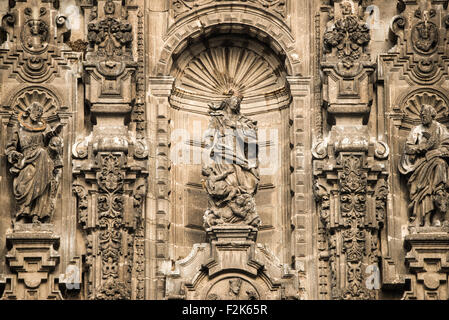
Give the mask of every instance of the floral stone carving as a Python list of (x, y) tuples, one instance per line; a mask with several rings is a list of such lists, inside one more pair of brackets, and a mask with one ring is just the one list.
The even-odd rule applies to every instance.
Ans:
[[(172, 0), (172, 4), (175, 15), (175, 17), (186, 12), (188, 12), (204, 5), (216, 3), (222, 3), (226, 1), (214, 0)], [(286, 0), (240, 0), (234, 2), (239, 2), (243, 3), (247, 2), (261, 6), (266, 9), (272, 10), (283, 17), (285, 17), (286, 13)]]
[(417, 219), (414, 225), (427, 227), (447, 224), (448, 197), (449, 185), (448, 177), (449, 171), (449, 166), (446, 159), (449, 155), (449, 133), (445, 126), (434, 120), (437, 114), (436, 110), (431, 105), (423, 105), (420, 113), (422, 124), (414, 127), (407, 138), (402, 157), (399, 166), (399, 171), (408, 177), (408, 185), (410, 192), (410, 221), (413, 222)]

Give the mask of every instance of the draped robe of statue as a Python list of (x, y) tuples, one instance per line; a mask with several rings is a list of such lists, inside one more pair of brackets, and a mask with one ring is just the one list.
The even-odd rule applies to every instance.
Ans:
[(226, 223), (243, 223), (258, 227), (261, 222), (256, 211), (254, 197), (257, 192), (259, 181), (259, 175), (257, 157), (257, 128), (255, 122), (240, 114), (239, 109), (233, 112), (231, 108), (226, 107), (220, 110), (214, 110), (210, 111), (211, 119), (207, 139), (210, 150), (210, 157), (211, 163), (203, 169), (203, 175), (207, 177), (204, 184), (209, 196), (209, 206), (205, 216), (205, 226)]
[[(404, 152), (399, 165), (399, 171), (403, 174), (411, 174), (408, 181), (411, 202), (409, 208), (411, 208), (411, 217), (419, 219), (420, 224), (423, 225), (426, 218), (430, 220), (429, 215), (437, 209), (446, 210), (447, 208), (438, 208), (438, 197), (444, 198), (443, 201), (447, 198), (447, 190), (449, 187), (449, 167), (445, 158), (449, 156), (449, 133), (445, 126), (433, 120), (431, 127), (427, 127), (421, 124), (413, 128), (408, 136)], [(416, 151), (419, 145), (422, 151)]]
[[(13, 191), (18, 207), (16, 214), (16, 219), (27, 218), (34, 218), (40, 220), (50, 217), (54, 209), (51, 199), (52, 185), (56, 188), (54, 177), (55, 162), (57, 167), (62, 166), (59, 156), (61, 145), (60, 139), (56, 134), (44, 121), (40, 127), (33, 127), (25, 123), (19, 115), (19, 124), (14, 127), (13, 131), (6, 150), (9, 160), (13, 165), (10, 170), (15, 176), (13, 183)], [(54, 155), (53, 160), (50, 154)]]

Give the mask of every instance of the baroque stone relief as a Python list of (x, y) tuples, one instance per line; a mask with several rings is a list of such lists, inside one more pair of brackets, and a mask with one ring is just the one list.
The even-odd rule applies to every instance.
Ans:
[(18, 221), (23, 219), (28, 222), (49, 221), (54, 211), (56, 193), (58, 189), (60, 175), (63, 164), (61, 159), (62, 155), (63, 142), (59, 135), (64, 125), (58, 124), (53, 128), (49, 126), (43, 118), (44, 106), (36, 101), (32, 101), (24, 111), (18, 114), (18, 124), (13, 127), (11, 136), (7, 145), (6, 154), (11, 165), (10, 172), (15, 176), (13, 184), (13, 191), (18, 207), (15, 217)]
[[(410, 3), (406, 4), (400, 1), (403, 5), (398, 6), (398, 15), (394, 17), (391, 23), (391, 30), (396, 38), (396, 46), (391, 49), (390, 52), (398, 63), (403, 66), (405, 74), (410, 77), (410, 80), (419, 84), (433, 84), (440, 80), (444, 73), (443, 69), (447, 63), (440, 58), (447, 52), (447, 47), (443, 45), (445, 35), (449, 26), (448, 21), (447, 10), (431, 1), (427, 1), (420, 3)], [(409, 63), (404, 63), (406, 57), (414, 57)]]
[(423, 104), (421, 110), (420, 115), (422, 124), (414, 127), (408, 135), (399, 167), (399, 171), (408, 177), (408, 184), (410, 195), (410, 221), (415, 228), (423, 226), (425, 227), (438, 226), (449, 227), (449, 223), (446, 216), (448, 210), (449, 186), (448, 180), (449, 166), (446, 159), (449, 155), (449, 133), (446, 127), (435, 120), (437, 113), (435, 109), (430, 105)]
[(441, 120), (447, 118), (449, 115), (448, 102), (449, 102), (445, 96), (436, 90), (432, 90), (427, 88), (422, 88), (424, 89), (417, 90), (407, 95), (401, 104), (404, 106), (403, 110), (405, 118), (404, 120), (413, 121), (413, 123), (420, 122), (421, 120), (421, 109), (423, 105), (430, 105), (435, 110), (436, 114), (436, 118)]
[(207, 300), (259, 300), (259, 295), (255, 287), (249, 282), (238, 277), (220, 280), (212, 286), (207, 294)]
[(238, 3), (242, 3), (244, 4), (249, 3), (271, 11), (285, 18), (286, 14), (286, 8), (288, 0), (171, 0), (175, 18), (182, 14), (209, 4), (215, 4)]
[[(447, 231), (446, 213), (447, 209), (447, 189), (446, 185), (447, 165), (446, 154), (448, 110), (449, 101), (446, 94), (446, 75), (447, 62), (444, 57), (447, 51), (446, 41), (447, 35), (447, 2), (431, 1), (397, 1), (397, 15), (392, 18), (390, 29), (394, 46), (387, 52), (380, 55), (381, 67), (378, 74), (385, 84), (380, 85), (385, 88), (384, 99), (386, 106), (387, 123), (392, 159), (390, 163), (390, 170), (401, 174), (392, 175), (389, 183), (391, 189), (400, 201), (391, 198), (391, 212), (387, 217), (401, 220), (399, 225), (390, 222), (394, 227), (386, 230), (390, 241), (382, 247), (392, 256), (383, 258), (383, 281), (385, 285), (400, 289), (406, 283), (411, 283), (402, 299), (430, 299), (443, 295), (434, 281), (437, 277), (431, 274), (438, 269), (442, 278), (446, 277), (443, 265), (438, 266), (439, 252), (445, 246)], [(423, 262), (432, 256), (432, 267)], [(397, 255), (405, 248), (405, 259)]]
[(437, 48), (439, 40), (439, 31), (436, 25), (430, 19), (435, 17), (436, 11), (433, 9), (421, 11), (419, 8), (415, 12), (415, 17), (422, 20), (416, 23), (412, 28), (411, 37), (414, 48), (418, 53), (425, 54), (430, 54), (434, 52)]
[[(42, 52), (46, 50), (48, 46), (49, 36), (49, 28), (47, 24), (43, 21), (39, 20), (28, 20), (22, 30), (21, 34), (21, 38), (24, 49), (28, 51), (33, 54), (37, 54)], [(31, 8), (26, 8), (30, 10), (25, 10), (25, 14), (31, 15)], [(46, 13), (45, 8), (42, 8), (41, 15)]]
[[(179, 56), (173, 75), (176, 79), (170, 102), (173, 107), (205, 113), (209, 112), (208, 104), (212, 102), (218, 105), (233, 92), (238, 92), (246, 98), (242, 102), (242, 112), (260, 113), (289, 106), (290, 96), (282, 69), (278, 59), (271, 50), (269, 50), (259, 43), (238, 37), (229, 37), (219, 36), (204, 43), (192, 44), (192, 48)], [(194, 57), (191, 52), (199, 52)]]
[(314, 193), (317, 204), (317, 215), (320, 221), (318, 229), (321, 254), (318, 259), (320, 266), (320, 277), (327, 278), (327, 282), (323, 280), (321, 294), (327, 298), (348, 300), (359, 299), (377, 299), (379, 288), (369, 285), (367, 274), (370, 270), (378, 270), (380, 259), (380, 231), (385, 223), (388, 188), (386, 182), (387, 173), (384, 168), (389, 156), (389, 148), (387, 143), (373, 138), (374, 133), (367, 126), (368, 118), (370, 114), (373, 85), (372, 75), (376, 67), (367, 51), (371, 38), (370, 31), (364, 21), (362, 11), (365, 7), (364, 2), (344, 1), (331, 1), (329, 6), (323, 6), (327, 13), (327, 28), (322, 37), (324, 47), (323, 56), (320, 60), (320, 67), (323, 72), (321, 82), (322, 104), (318, 112), (324, 112), (325, 116), (319, 115), (320, 122), (326, 119), (330, 126), (318, 128), (323, 134), (315, 143), (312, 152), (314, 159)]
[(342, 1), (340, 6), (342, 17), (336, 20), (331, 30), (325, 32), (324, 37), (324, 45), (329, 49), (336, 48), (338, 58), (346, 69), (350, 69), (354, 66), (354, 62), (360, 59), (362, 54), (364, 53), (364, 47), (370, 42), (370, 35), (368, 27), (359, 16), (355, 14), (352, 4), (348, 1)]
[[(239, 33), (225, 34), (220, 26), (213, 26), (210, 37), (194, 40), (184, 52), (176, 48), (177, 53), (171, 65), (174, 84), (170, 89), (169, 110), (165, 113), (170, 120), (172, 134), (182, 131), (188, 133), (188, 138), (182, 135), (181, 140), (194, 154), (199, 153), (205, 156), (197, 163), (172, 161), (168, 174), (172, 177), (170, 195), (172, 206), (181, 208), (171, 224), (175, 234), (184, 234), (177, 247), (175, 255), (184, 256), (190, 251), (190, 245), (205, 241), (204, 227), (208, 228), (215, 224), (234, 223), (244, 225), (252, 224), (259, 227), (258, 219), (262, 220), (262, 233), (271, 248), (275, 248), (282, 234), (276, 226), (284, 223), (274, 217), (288, 214), (286, 205), (274, 206), (282, 194), (280, 190), (287, 189), (288, 175), (281, 169), (272, 174), (259, 174), (264, 167), (277, 165), (276, 161), (288, 162), (287, 145), (277, 144), (276, 133), (283, 134), (288, 126), (288, 109), (292, 100), (282, 60), (270, 47), (253, 35), (249, 36)], [(261, 153), (273, 155), (275, 159), (269, 165), (265, 162), (261, 168), (244, 168), (249, 157), (254, 159), (255, 143), (260, 143)], [(210, 157), (210, 147), (236, 146), (235, 154), (238, 159), (236, 163), (228, 162), (232, 159), (234, 151), (228, 152), (221, 164), (216, 165)], [(245, 154), (245, 146), (240, 147), (239, 143), (252, 143), (249, 154)], [(207, 140), (202, 139), (209, 123), (211, 135)], [(226, 150), (216, 150), (218, 157), (225, 154)], [(234, 108), (239, 110), (232, 111), (228, 105), (231, 99)], [(254, 202), (263, 201), (259, 208)], [(289, 247), (276, 250), (288, 251)], [(156, 103), (161, 104), (159, 96)], [(202, 133), (196, 135), (198, 128)], [(259, 185), (261, 192), (255, 190)], [(213, 132), (218, 132), (215, 138)]]
[(205, 149), (210, 149), (209, 153), (212, 163), (203, 167), (202, 174), (206, 177), (204, 185), (209, 197), (209, 204), (204, 216), (204, 227), (208, 228), (216, 225), (242, 223), (256, 227), (260, 225), (261, 221), (257, 213), (254, 197), (257, 192), (260, 179), (258, 168), (257, 141), (257, 123), (240, 114), (240, 104), (243, 97), (235, 94), (225, 100), (218, 106), (210, 105), (211, 111), (211, 120)]
[[(300, 19), (289, 7), (304, 9), (295, 2), (285, 1), (285, 15), (275, 13), (277, 1), (167, 1), (162, 6), (167, 17), (169, 4), (182, 3), (175, 18), (147, 17), (140, 1), (82, 0), (85, 21), (76, 34), (89, 41), (88, 26), (92, 22), (91, 41), (66, 42), (64, 18), (56, 19), (57, 1), (25, 1), (16, 1), (2, 21), (0, 57), (5, 68), (1, 70), (1, 93), (20, 92), (5, 100), (0, 111), (3, 126), (2, 147), (12, 147), (1, 162), (4, 173), (0, 180), (14, 205), (14, 181), (27, 168), (18, 161), (27, 152), (20, 142), (31, 139), (41, 156), (29, 164), (34, 165), (44, 159), (50, 173), (64, 183), (49, 184), (55, 195), (41, 194), (50, 209), (54, 197), (74, 213), (50, 216), (23, 215), (5, 235), (8, 251), (4, 258), (11, 273), (0, 276), (0, 288), (4, 299), (62, 299), (57, 287), (70, 283), (70, 274), (56, 276), (66, 264), (78, 268), (81, 291), (72, 293), (72, 298), (125, 299), (171, 298), (194, 299), (281, 299), (294, 296), (302, 289), (286, 287), (306, 282), (308, 298), (360, 299), (393, 298), (416, 299), (447, 299), (449, 239), (445, 225), (447, 192), (446, 125), (449, 121), (446, 72), (447, 12), (444, 1), (407, 1), (394, 24), (396, 47), (380, 55), (388, 62), (375, 73), (376, 54), (389, 46), (384, 38), (375, 43), (373, 32), (364, 30), (361, 13), (368, 2), (380, 6), (380, 19), (390, 14), (391, 2), (371, 1), (325, 1), (334, 11), (315, 11), (318, 2), (306, 2), (305, 12), (315, 14), (291, 25), (315, 29), (317, 43), (302, 43), (299, 36), (288, 38), (288, 32), (276, 29), (280, 20)], [(287, 150), (282, 156), (282, 188), (267, 183), (268, 178), (240, 168), (219, 171), (214, 164), (195, 170), (196, 191), (211, 201), (211, 208), (230, 207), (221, 225), (220, 216), (206, 215), (215, 228), (233, 227), (222, 232), (228, 235), (246, 228), (245, 213), (260, 215), (266, 223), (263, 202), (237, 200), (245, 187), (228, 182), (239, 177), (254, 177), (254, 198), (288, 207), (269, 216), (286, 220), (286, 224), (265, 224), (259, 232), (248, 226), (249, 238), (227, 241), (210, 232), (211, 242), (198, 245), (198, 252), (171, 265), (179, 253), (170, 249), (179, 245), (171, 237), (189, 238), (186, 233), (172, 232), (180, 220), (172, 221), (173, 210), (184, 206), (188, 212), (192, 207), (183, 194), (175, 194), (169, 183), (180, 184), (170, 161), (170, 126), (176, 127), (188, 112), (203, 118), (201, 125), (223, 121), (227, 126), (258, 127), (259, 134), (278, 107), (284, 118), (281, 141)], [(293, 79), (284, 73), (282, 49), (272, 50), (251, 38), (279, 40), (289, 59), (297, 49), (301, 51), (296, 66), (305, 73)], [(316, 208), (310, 204), (310, 182), (298, 177), (312, 169), (306, 141), (312, 134), (320, 141), (313, 153)], [(257, 235), (264, 244), (270, 228), (282, 235), (272, 242), (291, 251), (268, 255), (255, 241)], [(392, 289), (382, 293), (367, 287), (368, 273), (382, 262), (382, 288)], [(222, 104), (233, 92), (242, 94), (239, 115), (220, 110)], [(73, 180), (71, 167), (60, 167), (74, 134), (85, 135), (73, 148)], [(60, 238), (54, 233), (60, 224), (76, 227), (77, 218), (86, 246), (79, 243), (81, 231)], [(434, 108), (432, 124), (420, 132), (422, 105)], [(315, 119), (321, 132), (308, 131), (308, 108), (312, 106), (322, 113)], [(68, 89), (62, 101), (49, 83), (74, 76), (75, 81), (57, 86)], [(159, 33), (162, 23), (183, 22), (193, 18), (181, 28)], [(400, 156), (413, 170), (402, 176), (397, 173)], [(152, 41), (163, 44), (161, 57), (153, 57)], [(278, 202), (268, 199), (266, 191), (271, 188), (283, 196)], [(194, 225), (198, 234), (206, 204), (200, 208)], [(150, 206), (146, 205), (147, 167), (150, 171)], [(61, 122), (65, 126), (52, 143), (48, 132), (55, 131)], [(173, 52), (173, 61), (162, 67), (153, 65), (152, 58), (169, 61)], [(19, 144), (7, 146), (7, 138), (17, 135)], [(80, 248), (81, 255), (72, 261), (66, 257)], [(75, 53), (90, 50), (84, 66), (78, 63), (87, 56)], [(160, 76), (172, 67), (174, 79)], [(34, 123), (29, 115), (32, 105), (37, 110)], [(418, 141), (406, 146), (408, 133)], [(302, 242), (311, 233), (318, 242)], [(77, 200), (63, 189), (72, 187)], [(202, 41), (211, 34), (218, 42)], [(37, 199), (29, 211), (39, 211)], [(175, 205), (169, 201), (179, 196), (183, 199)], [(19, 133), (28, 126), (38, 131)], [(404, 211), (410, 205), (411, 222)], [(201, 16), (216, 9), (216, 16)], [(34, 238), (27, 242), (22, 239), (32, 233)], [(307, 74), (313, 63), (316, 73)], [(155, 77), (148, 88), (146, 79)], [(148, 247), (148, 237), (156, 243)], [(188, 111), (173, 117), (176, 111)], [(411, 286), (404, 285), (404, 275)], [(65, 146), (57, 142), (64, 137)], [(283, 231), (291, 226), (295, 232)]]
[[(47, 1), (37, 0), (32, 0), (24, 2), (19, 2), (10, 7), (10, 12), (5, 15), (2, 20), (2, 27), (9, 36), (9, 40), (11, 43), (11, 49), (6, 56), (8, 61), (19, 61), (18, 69), (10, 71), (17, 73), (23, 81), (36, 83), (45, 81), (51, 79), (55, 72), (59, 71), (58, 65), (64, 64), (64, 60), (61, 57), (64, 50), (64, 43), (69, 41), (70, 31), (66, 25), (66, 17), (56, 12), (59, 5), (55, 2), (51, 4)], [(16, 38), (21, 41), (12, 41)]]
[(115, 19), (114, 16), (116, 12), (116, 6), (112, 0), (105, 2), (104, 9), (105, 18), (96, 22), (90, 22), (88, 25), (88, 39), (89, 43), (98, 56), (103, 56), (110, 59), (117, 56), (123, 56), (127, 53), (129, 53), (130, 45), (133, 39), (132, 36), (132, 27), (129, 23)]
[(64, 145), (62, 137), (62, 127), (58, 114), (62, 108), (60, 100), (53, 92), (46, 88), (37, 86), (21, 89), (7, 102), (11, 111), (10, 122), (11, 129), (6, 147), (6, 154), (10, 166), (9, 170), (14, 178), (12, 188), (16, 203), (15, 220), (25, 222), (50, 222), (54, 212), (63, 166), (62, 158)]
[[(114, 300), (121, 299), (141, 299), (145, 298), (144, 285), (144, 244), (145, 227), (143, 222), (144, 206), (147, 188), (147, 164), (148, 150), (145, 140), (145, 80), (143, 74), (143, 16), (138, 7), (121, 2), (106, 0), (84, 5), (85, 16), (89, 18), (87, 39), (89, 44), (84, 65), (87, 91), (85, 98), (88, 102), (91, 124), (83, 137), (78, 137), (73, 147), (73, 192), (77, 197), (78, 221), (84, 232), (86, 267), (85, 285), (88, 299)], [(134, 33), (130, 18), (137, 22), (138, 42), (133, 41)], [(135, 61), (132, 52), (135, 44), (139, 60)]]
[[(366, 158), (360, 154), (354, 154), (342, 153), (337, 160), (336, 166), (338, 177), (338, 193), (336, 192), (330, 168), (323, 171), (327, 173), (327, 181), (319, 179), (315, 182), (314, 192), (318, 205), (318, 213), (325, 230), (327, 247), (321, 259), (325, 260), (329, 263), (330, 295), (331, 299), (376, 299), (377, 291), (366, 287), (367, 279), (365, 275), (369, 265), (377, 265), (379, 261), (379, 237), (378, 233), (384, 223), (386, 215), (386, 203), (388, 191), (383, 174), (374, 170), (365, 162)], [(374, 194), (375, 209), (370, 208), (366, 205), (370, 200), (370, 194)], [(339, 212), (335, 212), (333, 208), (338, 200)], [(373, 175), (378, 176), (375, 180), (369, 177)], [(342, 269), (347, 274), (341, 275)], [(332, 195), (337, 193), (338, 198)], [(338, 282), (344, 280), (344, 284)]]
[[(97, 174), (97, 180), (98, 184), (103, 191), (97, 198), (97, 205), (99, 212), (99, 250), (101, 257), (101, 263), (102, 283), (95, 298), (104, 300), (119, 299), (129, 299), (131, 295), (131, 289), (128, 283), (119, 278), (119, 270), (120, 256), (124, 254), (129, 257), (128, 248), (123, 252), (124, 241), (122, 231), (124, 225), (123, 214), (125, 200), (122, 194), (123, 190), (123, 174), (120, 170), (120, 156), (112, 154), (105, 154), (100, 156), (101, 165), (101, 169)], [(130, 277), (131, 273), (127, 275)]]
[(255, 243), (255, 236), (257, 232), (254, 228), (242, 225), (229, 225), (227, 226), (217, 226), (208, 230), (210, 243), (195, 244), (191, 252), (186, 258), (176, 261), (174, 266), (165, 266), (161, 268), (166, 276), (166, 298), (171, 299), (204, 300), (253, 300), (294, 299), (300, 298), (298, 291), (298, 277), (287, 265), (279, 265), (275, 262), (277, 258), (263, 246)]
[[(70, 210), (60, 211), (66, 190), (71, 187), (63, 182), (71, 172), (64, 160), (70, 135), (65, 128), (71, 126), (72, 99), (68, 94), (63, 97), (59, 95), (62, 79), (67, 86), (63, 89), (70, 93), (70, 83), (76, 79), (77, 72), (69, 69), (78, 62), (79, 55), (74, 54), (67, 60), (69, 48), (64, 44), (70, 39), (70, 32), (64, 16), (59, 13), (59, 1), (27, 0), (25, 1), (9, 1), (7, 14), (2, 17), (1, 33), (5, 35), (0, 52), (3, 67), (1, 88), (3, 100), (0, 115), (5, 131), (1, 142), (5, 150), (5, 161), (2, 167), (6, 175), (10, 174), (4, 185), (9, 189), (5, 209), (12, 218), (11, 228), (5, 231), (7, 242), (6, 262), (11, 273), (5, 274), (6, 284), (3, 299), (63, 299), (58, 287), (58, 278), (54, 273), (60, 271), (59, 259), (72, 258), (72, 253), (64, 250), (59, 247), (70, 246), (70, 237), (60, 238), (60, 221), (70, 221)], [(69, 235), (71, 230), (65, 230)]]

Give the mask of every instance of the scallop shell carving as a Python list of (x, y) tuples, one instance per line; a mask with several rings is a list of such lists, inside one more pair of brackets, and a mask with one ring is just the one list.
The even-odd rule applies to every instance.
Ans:
[(16, 99), (12, 106), (15, 113), (17, 114), (26, 110), (32, 103), (37, 102), (43, 106), (43, 117), (46, 118), (57, 113), (58, 108), (58, 104), (55, 98), (50, 95), (46, 92), (42, 90), (37, 89), (33, 89), (20, 94)]
[(406, 104), (404, 109), (406, 116), (410, 118), (415, 120), (420, 118), (420, 112), (423, 104), (431, 105), (436, 110), (437, 114), (437, 118), (442, 118), (448, 116), (448, 107), (444, 99), (438, 95), (434, 93), (421, 93), (413, 96), (405, 102)]
[(243, 95), (245, 99), (253, 97), (262, 96), (285, 89), (285, 85), (269, 64), (259, 55), (247, 49), (236, 47), (216, 47), (203, 52), (189, 62), (184, 70), (177, 85), (177, 89), (183, 92), (201, 96), (205, 99), (218, 100), (232, 92), (237, 92)]

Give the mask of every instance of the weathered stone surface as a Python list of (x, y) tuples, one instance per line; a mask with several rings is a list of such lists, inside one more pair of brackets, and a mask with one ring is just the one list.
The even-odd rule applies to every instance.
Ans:
[(210, 243), (196, 244), (189, 256), (176, 262), (173, 271), (170, 265), (165, 266), (165, 273), (167, 278), (165, 295), (169, 299), (236, 300), (244, 300), (299, 299), (297, 275), (286, 265), (280, 264), (272, 253), (263, 246), (255, 243), (257, 228), (249, 226), (229, 225), (227, 226), (215, 226), (207, 229)]
[(62, 299), (62, 296), (57, 285), (56, 279), (52, 274), (60, 262), (60, 257), (56, 250), (59, 248), (60, 241), (60, 237), (54, 233), (54, 226), (49, 224), (24, 224), (16, 223), (13, 229), (6, 234), (6, 243), (9, 250), (6, 256), (6, 261), (13, 274), (5, 276), (5, 289), (2, 299), (37, 300), (51, 300)]
[(449, 170), (447, 136), (449, 121), (448, 33), (449, 13), (447, 0), (408, 1), (354, 0), (72, 0), (13, 0), (0, 2), (0, 204), (0, 297), (9, 299), (448, 299), (447, 285)]

